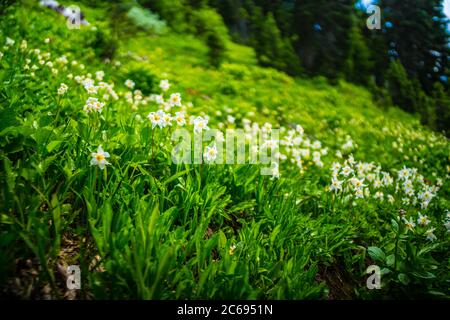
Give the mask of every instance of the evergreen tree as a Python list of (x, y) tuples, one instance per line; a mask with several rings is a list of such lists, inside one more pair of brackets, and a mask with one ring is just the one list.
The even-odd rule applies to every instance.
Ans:
[(368, 84), (371, 79), (371, 77), (373, 70), (373, 64), (371, 52), (369, 50), (366, 40), (362, 35), (361, 28), (358, 24), (356, 18), (354, 18), (353, 27), (348, 31), (349, 43), (349, 50), (346, 63), (345, 70), (346, 79), (350, 81), (362, 84)]
[(165, 20), (172, 30), (177, 32), (181, 32), (192, 31), (188, 23), (188, 15), (190, 10), (186, 3), (186, 0), (140, 0), (139, 2), (144, 6), (159, 14), (161, 18)]
[(409, 76), (418, 78), (426, 92), (430, 93), (432, 87), (434, 82), (440, 81), (441, 75), (445, 74), (448, 62), (449, 53), (447, 27), (448, 21), (443, 12), (443, 0), (405, 0), (401, 1), (395, 0), (382, 0), (381, 5), (386, 23), (384, 36), (386, 45), (389, 47), (389, 55), (400, 60), (406, 71)]
[(391, 63), (387, 71), (386, 80), (388, 89), (392, 98), (393, 103), (409, 112), (414, 112), (418, 111), (417, 104), (417, 96), (413, 82), (409, 78), (403, 66), (400, 61), (394, 59)]
[(225, 23), (228, 27), (230, 31), (230, 34), (235, 41), (240, 42), (244, 42), (247, 38), (247, 30), (248, 16), (246, 11), (242, 4), (242, 0), (211, 0), (210, 5), (216, 9), (221, 15)]
[(351, 51), (351, 42), (348, 36), (349, 31), (351, 31), (354, 23), (353, 17), (355, 13), (354, 0), (341, 0), (335, 1), (331, 4), (326, 0), (296, 0), (294, 3), (294, 10), (292, 30), (299, 36), (295, 46), (305, 69), (309, 74), (314, 75), (321, 74), (332, 78), (343, 74), (348, 62), (348, 57)]
[(261, 16), (264, 16), (260, 10), (255, 10), (256, 14), (254, 23), (253, 23), (255, 35), (259, 35), (254, 37), (254, 46), (259, 61), (263, 66), (267, 66), (279, 69), (293, 75), (299, 74), (300, 70), (300, 65), (298, 59), (288, 38), (283, 38), (274, 18), (272, 13), (268, 13), (266, 17), (262, 20)]
[(450, 97), (447, 91), (446, 93), (444, 87), (441, 83), (435, 82), (433, 86), (432, 93), (431, 95), (434, 100), (435, 109), (436, 117), (436, 125), (437, 129), (441, 130), (445, 130), (447, 135), (450, 134)]
[(208, 54), (209, 61), (212, 66), (218, 67), (224, 58), (226, 47), (226, 43), (228, 41), (228, 31), (221, 16), (213, 9), (205, 7), (205, 8), (193, 11), (190, 20), (190, 24), (194, 27), (196, 35), (204, 39), (209, 49)]
[(225, 48), (225, 44), (223, 40), (220, 36), (220, 35), (214, 32), (211, 32), (207, 34), (206, 39), (206, 43), (209, 49), (208, 54), (209, 61), (211, 65), (217, 68), (221, 63), (224, 57)]

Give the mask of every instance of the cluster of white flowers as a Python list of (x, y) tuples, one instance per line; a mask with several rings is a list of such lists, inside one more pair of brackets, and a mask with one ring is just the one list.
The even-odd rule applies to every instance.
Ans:
[(132, 110), (137, 110), (139, 105), (147, 105), (150, 99), (149, 97), (144, 97), (141, 90), (135, 90), (132, 92), (130, 91), (125, 93), (125, 98), (127, 102), (131, 105)]
[(131, 89), (133, 89), (135, 86), (135, 82), (129, 79), (128, 78), (125, 82), (125, 86)]
[(96, 71), (95, 76), (96, 74), (96, 80), (101, 81), (103, 81), (105, 74), (101, 69), (100, 71)]
[(418, 226), (422, 228), (427, 228), (423, 233), (427, 240), (432, 241), (436, 240), (436, 237), (434, 233), (435, 229), (434, 227), (428, 228), (431, 223), (431, 222), (427, 215), (423, 215), (419, 212), (418, 211), (417, 224), (414, 221), (412, 216), (408, 219), (402, 216), (402, 220), (408, 232), (414, 232), (417, 225)]
[[(27, 52), (28, 54), (25, 60), (24, 70), (31, 70), (30, 74), (33, 78), (35, 75), (34, 71), (39, 70), (39, 65), (48, 67), (54, 75), (58, 74), (59, 70), (55, 65), (50, 59), (52, 54), (48, 52), (43, 52), (39, 49), (32, 49)], [(27, 46), (26, 41), (22, 41), (21, 48), (22, 51), (26, 51)]]
[(209, 130), (208, 123), (208, 118), (200, 116), (196, 116), (198, 117), (193, 118), (193, 121), (191, 117), (190, 121), (194, 126), (194, 132), (199, 133), (203, 132), (201, 131), (205, 131)]
[(61, 83), (59, 88), (58, 89), (57, 93), (59, 94), (57, 95), (63, 95), (67, 92), (68, 88), (68, 86), (66, 84), (62, 83)]
[[(404, 160), (412, 160), (417, 163), (424, 165), (427, 160), (427, 157), (421, 157), (421, 155), (425, 154), (429, 148), (439, 148), (439, 146), (445, 147), (445, 140), (443, 141), (439, 139), (434, 132), (422, 132), (415, 130), (411, 130), (397, 123), (397, 126), (390, 132), (393, 139), (394, 139), (391, 144), (393, 149), (399, 153), (401, 153)], [(450, 178), (448, 174), (445, 178)]]
[[(278, 127), (282, 135), (280, 139), (274, 139), (269, 136), (274, 126), (270, 123), (259, 124), (245, 118), (241, 120), (245, 134), (245, 142), (263, 141), (259, 145), (251, 144), (250, 151), (253, 155), (268, 150), (274, 154), (277, 160), (289, 161), (297, 166), (301, 173), (309, 166), (323, 167), (322, 157), (328, 154), (328, 149), (323, 147), (320, 141), (310, 139), (305, 134), (302, 126), (298, 125), (294, 128)], [(342, 165), (337, 163), (333, 164), (332, 182), (329, 190), (337, 192), (344, 192), (351, 191), (356, 198), (367, 198), (373, 193), (373, 197), (381, 201), (386, 198), (382, 188), (392, 187), (393, 179), (387, 172), (382, 172), (380, 167), (369, 163), (355, 163), (351, 155)], [(159, 84), (162, 93), (144, 97), (140, 90), (127, 91), (123, 95), (126, 101), (131, 105), (133, 110), (137, 110), (139, 105), (146, 105), (152, 101), (159, 105), (159, 111), (151, 112), (147, 116), (153, 127), (163, 128), (169, 126), (174, 122), (179, 126), (187, 125), (186, 107), (182, 105), (181, 94), (172, 92), (166, 99), (163, 94), (172, 87), (168, 80), (161, 80)], [(74, 76), (70, 73), (66, 76), (81, 84), (89, 96), (83, 109), (87, 114), (94, 111), (101, 112), (106, 104), (98, 100), (108, 101), (111, 97), (115, 100), (119, 100), (119, 96), (114, 90), (114, 85), (103, 81), (106, 74), (101, 70), (95, 72), (94, 78), (90, 73)], [(434, 196), (438, 187), (428, 187), (414, 169), (403, 168), (399, 173), (399, 179), (403, 185), (396, 184), (396, 193), (400, 190), (407, 195), (403, 199), (404, 203), (421, 204), (422, 208), (426, 208)], [(38, 49), (32, 49), (28, 52), (34, 53), (38, 64), (33, 64), (34, 57), (27, 58), (25, 68), (34, 71), (38, 69), (37, 65), (45, 65), (52, 69), (53, 74), (58, 72), (54, 64), (61, 65), (65, 71), (68, 65), (84, 70), (84, 65), (80, 64), (75, 60), (70, 61), (64, 55), (56, 59), (54, 63), (50, 59), (50, 53), (42, 52)], [(201, 117), (190, 115), (188, 124), (193, 126), (194, 132), (198, 133), (209, 129), (208, 124), (210, 118), (202, 113)], [(237, 119), (231, 108), (223, 108), (227, 112), (226, 121), (228, 126), (235, 126)], [(344, 153), (353, 150), (356, 146), (351, 137), (347, 135), (345, 144), (341, 148)], [(279, 177), (279, 164), (272, 164), (273, 177)], [(63, 82), (58, 90), (59, 95), (65, 94), (69, 88)], [(216, 145), (208, 148), (206, 161), (214, 160), (209, 150), (217, 150)], [(134, 89), (136, 84), (133, 80), (129, 79), (124, 82), (126, 87)], [(394, 194), (387, 193), (386, 197), (389, 202), (395, 202)], [(171, 107), (183, 107), (174, 115), (170, 114)], [(5, 46), (13, 46), (15, 41), (7, 37)], [(223, 142), (223, 133), (219, 132), (216, 137), (217, 142)], [(28, 44), (24, 39), (21, 44), (21, 50), (27, 50)], [(338, 150), (335, 156), (342, 158), (342, 153)], [(219, 123), (219, 129), (224, 124)]]
[(271, 169), (272, 179), (278, 179), (280, 177), (279, 164), (275, 162), (274, 161), (271, 165)]
[(344, 152), (348, 152), (354, 150), (356, 147), (353, 141), (350, 136), (348, 136), (346, 137), (346, 141), (341, 147)]
[(160, 86), (161, 90), (166, 91), (170, 88), (170, 84), (168, 80), (161, 80), (160, 83), (159, 88)]
[[(285, 161), (288, 160), (292, 163), (297, 165), (301, 173), (305, 168), (305, 164), (315, 165), (322, 168), (323, 164), (321, 157), (327, 154), (327, 149), (322, 147), (321, 142), (316, 140), (313, 142), (304, 134), (304, 130), (302, 126), (296, 125), (295, 129), (288, 129), (282, 126), (278, 128), (279, 132), (279, 139), (273, 139), (270, 135), (273, 131), (273, 125), (267, 122), (262, 125), (245, 118), (242, 121), (246, 142), (250, 143), (250, 151), (253, 155), (270, 150), (274, 155), (277, 160)], [(230, 124), (235, 124), (235, 118), (231, 119), (227, 115), (227, 119)], [(279, 176), (279, 166), (274, 169), (275, 174), (272, 176)], [(262, 141), (258, 144), (255, 144), (254, 141)]]
[(10, 47), (14, 45), (15, 43), (16, 42), (12, 39), (8, 37), (6, 37), (5, 45), (8, 47)]
[(68, 60), (66, 56), (64, 55), (60, 57), (59, 57), (55, 60), (58, 64), (65, 65), (69, 64), (68, 63)]
[[(273, 139), (270, 135), (273, 130), (273, 125), (267, 122), (262, 125), (245, 118), (241, 120), (243, 126), (245, 142), (249, 144), (249, 151), (255, 160), (254, 156), (264, 151), (269, 151), (274, 155), (277, 160), (289, 160), (300, 168), (300, 171), (303, 172), (305, 164), (322, 167), (323, 163), (321, 157), (327, 154), (328, 150), (322, 147), (322, 142), (315, 140), (311, 141), (305, 134), (302, 126), (298, 125), (293, 129), (288, 130), (284, 127), (278, 128), (283, 135), (281, 139)], [(200, 133), (211, 129), (208, 127), (209, 117), (203, 114), (199, 116), (192, 115), (187, 118), (185, 108), (173, 115), (169, 112), (173, 106), (181, 106), (181, 97), (179, 93), (171, 94), (169, 100), (165, 101), (163, 93), (150, 95), (149, 100), (160, 106), (160, 109), (154, 112), (150, 112), (147, 117), (152, 125), (152, 129), (158, 127), (161, 129), (172, 125), (173, 121), (179, 126), (192, 125), (195, 133)], [(207, 146), (203, 155), (206, 162), (213, 162), (217, 157), (218, 150), (216, 144), (211, 146)], [(230, 114), (232, 112), (231, 108), (226, 108), (225, 112), (229, 113), (226, 117), (228, 124), (228, 133), (234, 133), (236, 121), (236, 118)], [(278, 162), (272, 162), (270, 170), (273, 179), (280, 177), (280, 170)], [(218, 129), (215, 137), (216, 143), (222, 143), (224, 140), (224, 133)], [(162, 90), (168, 90), (170, 86), (168, 80), (164, 80), (159, 84)], [(219, 128), (223, 128), (223, 124), (219, 122)], [(259, 145), (254, 143), (259, 141)]]
[(329, 149), (325, 148), (322, 148), (322, 143), (316, 139), (313, 143), (308, 137), (305, 136), (303, 127), (297, 124), (295, 129), (288, 130), (287, 135), (286, 134), (282, 140), (281, 138), (280, 144), (284, 147), (287, 154), (291, 156), (291, 162), (296, 164), (302, 172), (303, 171), (305, 162), (308, 162), (320, 168), (323, 167), (323, 163), (321, 157), (327, 155)]
[[(88, 95), (96, 95), (101, 96), (104, 100), (108, 101), (111, 97), (115, 100), (118, 100), (119, 98), (118, 94), (114, 91), (114, 84), (110, 84), (102, 81), (99, 81), (97, 84), (90, 73), (84, 75), (78, 75), (74, 77), (75, 81), (83, 86), (86, 91)], [(97, 71), (96, 74), (97, 74), (96, 79), (103, 78), (98, 76), (104, 72), (102, 71)]]
[[(125, 93), (125, 98), (127, 102), (131, 105), (133, 110), (137, 110), (138, 105), (146, 105), (150, 102), (155, 102), (166, 112), (170, 112), (173, 106), (182, 107), (181, 100), (181, 95), (178, 93), (172, 93), (166, 101), (163, 94), (152, 94), (149, 96), (144, 96), (140, 90), (134, 90), (133, 92), (131, 91)], [(167, 91), (171, 86), (167, 79), (160, 82), (160, 87), (163, 91)], [(125, 85), (131, 89), (135, 87), (135, 83), (131, 80), (126, 80)]]
[(343, 192), (354, 196), (356, 198), (368, 198), (373, 194), (374, 198), (381, 201), (385, 200), (385, 192), (387, 200), (393, 204), (396, 200), (395, 196), (402, 199), (403, 205), (420, 205), (422, 209), (426, 209), (440, 187), (438, 185), (430, 186), (425, 183), (423, 177), (417, 173), (417, 169), (410, 169), (405, 167), (398, 171), (398, 176), (396, 180), (387, 172), (381, 170), (381, 166), (377, 166), (372, 163), (356, 162), (351, 154), (342, 164), (338, 162), (333, 163), (331, 170), (332, 170), (331, 184), (328, 190), (336, 192)]
[(150, 121), (152, 124), (152, 129), (156, 127), (157, 126), (162, 129), (163, 128), (167, 126), (172, 126), (173, 117), (172, 117), (170, 113), (166, 113), (162, 110), (161, 109), (156, 112), (150, 112), (147, 117)]
[(22, 51), (25, 51), (27, 49), (28, 45), (27, 41), (26, 40), (22, 40), (20, 47), (21, 52)]
[[(28, 49), (28, 44), (26, 40), (22, 40), (20, 46), (20, 50), (25, 53), (25, 59), (24, 70), (29, 71), (30, 77), (35, 77), (35, 72), (38, 70), (45, 70), (40, 66), (49, 68), (52, 74), (56, 75), (61, 71), (65, 73), (68, 79), (75, 79), (75, 81), (83, 85), (83, 86), (89, 95), (93, 95), (102, 94), (103, 99), (108, 101), (111, 96), (114, 100), (118, 100), (118, 95), (113, 89), (113, 85), (103, 82), (102, 81), (105, 75), (103, 71), (97, 71), (95, 74), (95, 78), (100, 81), (97, 85), (90, 74), (74, 76), (69, 69), (71, 67), (75, 67), (82, 71), (86, 68), (83, 64), (79, 64), (76, 60), (69, 62), (67, 56), (63, 55), (51, 61), (51, 52), (44, 52), (37, 48), (33, 49)], [(57, 94), (62, 95), (66, 93), (68, 89), (67, 84), (61, 84)], [(15, 41), (7, 37), (5, 47), (9, 47), (14, 45)], [(47, 43), (50, 41), (47, 37), (43, 42)]]
[[(331, 169), (332, 171), (331, 184), (328, 190), (336, 192), (340, 191), (351, 194), (356, 198), (366, 198), (371, 196), (371, 188), (374, 193), (373, 197), (380, 200), (384, 200), (384, 193), (379, 189), (383, 187), (388, 187), (392, 185), (393, 179), (389, 173), (381, 171), (381, 167), (370, 163), (356, 162), (351, 154), (342, 164), (338, 162), (334, 162)], [(395, 201), (392, 195), (388, 195), (388, 200), (391, 202)]]
[(105, 104), (106, 103), (100, 102), (97, 98), (91, 97), (89, 97), (86, 102), (85, 106), (83, 107), (83, 111), (87, 112), (85, 113), (90, 113), (94, 111), (101, 113)]
[(181, 100), (181, 95), (178, 93), (173, 93), (173, 95), (172, 93), (167, 101), (166, 101), (163, 94), (157, 95), (154, 94), (150, 95), (149, 100), (155, 102), (159, 105), (165, 110), (163, 111), (170, 111), (174, 106), (181, 107), (182, 107)]
[(424, 177), (417, 172), (419, 171), (415, 168), (410, 169), (405, 167), (398, 171), (398, 178), (395, 190), (399, 192), (400, 190), (404, 192), (405, 196), (402, 200), (403, 204), (407, 205), (411, 204), (415, 206), (420, 203), (421, 209), (426, 209), (431, 201), (432, 200), (442, 184), (441, 180), (435, 185), (431, 186), (426, 183)]

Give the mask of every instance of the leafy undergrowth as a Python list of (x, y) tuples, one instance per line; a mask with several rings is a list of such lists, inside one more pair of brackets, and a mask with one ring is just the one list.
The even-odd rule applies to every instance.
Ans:
[[(1, 19), (0, 99), (1, 189), (0, 273), (3, 296), (24, 298), (205, 299), (316, 299), (448, 297), (450, 282), (450, 216), (448, 212), (449, 143), (446, 138), (421, 126), (416, 118), (393, 107), (384, 111), (373, 104), (368, 90), (342, 82), (332, 86), (321, 80), (296, 80), (274, 70), (258, 67), (251, 49), (229, 42), (226, 62), (218, 69), (208, 68), (206, 46), (199, 39), (169, 32), (160, 36), (134, 31), (113, 40), (106, 9), (81, 7), (91, 25), (69, 30), (62, 16), (29, 0), (10, 7)], [(170, 137), (178, 127), (193, 133), (243, 129), (243, 136), (248, 145), (257, 136), (264, 138), (259, 148), (247, 147), (246, 159), (267, 149), (275, 155), (276, 163), (218, 164), (222, 134), (216, 132), (210, 141), (203, 141), (203, 164), (176, 164), (172, 159), (175, 143)], [(66, 265), (80, 265), (83, 289), (76, 291), (65, 289)], [(368, 290), (366, 268), (373, 263), (381, 268), (382, 290)], [(270, 134), (279, 127), (281, 136), (275, 142)], [(267, 167), (271, 175), (261, 175), (261, 169)]]

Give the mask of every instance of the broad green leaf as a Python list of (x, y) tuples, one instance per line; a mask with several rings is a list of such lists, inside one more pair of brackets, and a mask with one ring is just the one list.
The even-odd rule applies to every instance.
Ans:
[(395, 256), (396, 255), (392, 254), (386, 257), (386, 264), (391, 267), (394, 266), (395, 262)]
[(56, 141), (51, 141), (51, 142), (47, 144), (46, 148), (48, 152), (51, 152), (60, 145), (63, 141), (59, 141), (55, 140)]
[(368, 248), (368, 253), (373, 260), (378, 261), (384, 261), (385, 259), (386, 258), (384, 253), (381, 249), (377, 247), (372, 246)]
[(402, 284), (407, 285), (408, 285), (410, 281), (409, 277), (405, 274), (404, 273), (400, 273), (398, 276), (398, 279)]

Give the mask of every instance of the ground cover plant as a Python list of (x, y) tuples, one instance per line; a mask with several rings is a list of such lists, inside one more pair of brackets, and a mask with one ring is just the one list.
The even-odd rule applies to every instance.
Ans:
[[(134, 9), (132, 17), (114, 21), (114, 12), (106, 6), (75, 2), (82, 10), (88, 24), (75, 29), (68, 28), (65, 17), (36, 1), (26, 0), (5, 7), (0, 18), (0, 280), (2, 297), (33, 299), (305, 299), (449, 298), (450, 290), (450, 220), (449, 201), (450, 145), (446, 136), (421, 125), (418, 118), (395, 107), (378, 107), (367, 89), (340, 80), (332, 85), (322, 78), (296, 79), (276, 70), (259, 66), (252, 49), (224, 39), (227, 50), (220, 67), (212, 67), (207, 37), (174, 32), (156, 15)], [(197, 134), (215, 133), (201, 145), (200, 163), (175, 163), (176, 143), (172, 138), (178, 128)], [(245, 141), (245, 163), (220, 163), (221, 147), (231, 129)], [(81, 290), (71, 290), (66, 287), (67, 267), (76, 264), (81, 270)], [(381, 289), (369, 290), (366, 284), (368, 266), (377, 264), (381, 273)], [(269, 153), (274, 161), (249, 163), (251, 156)], [(262, 143), (255, 147), (251, 142), (260, 137)]]

